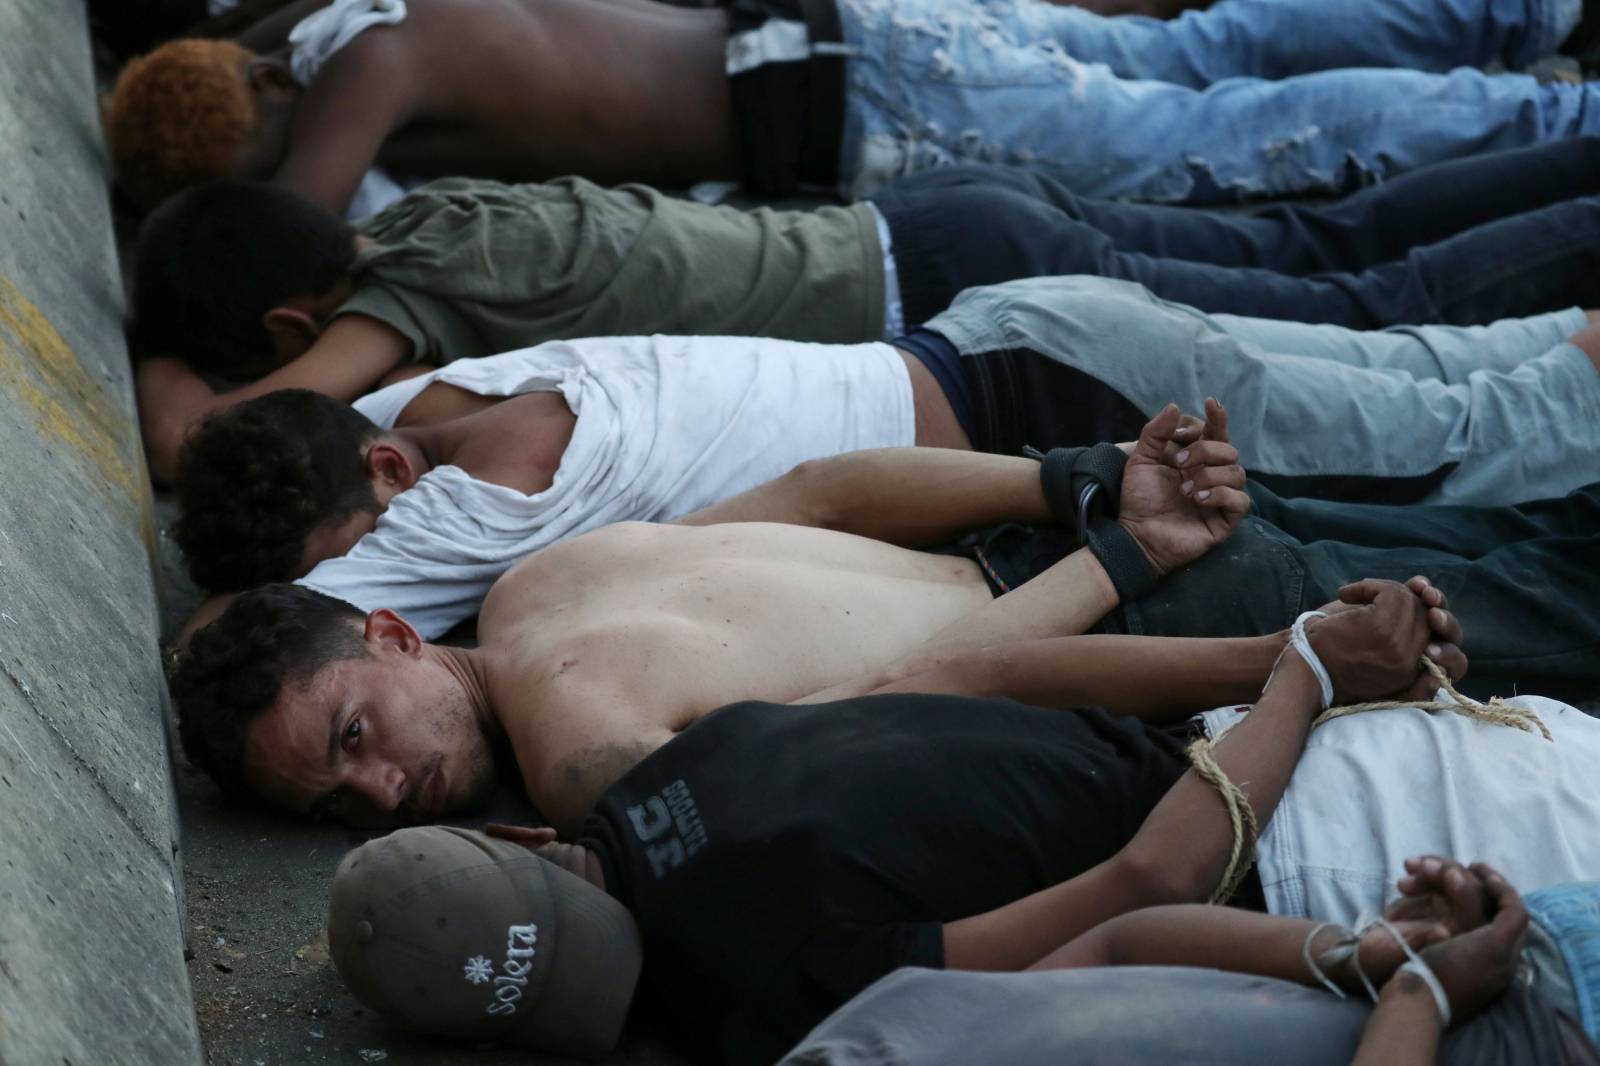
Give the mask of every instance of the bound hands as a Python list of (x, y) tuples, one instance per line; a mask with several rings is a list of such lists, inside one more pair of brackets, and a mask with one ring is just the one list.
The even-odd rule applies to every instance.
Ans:
[(1338, 600), (1321, 608), (1329, 617), (1310, 620), (1305, 629), (1313, 651), (1321, 661), (1333, 684), (1336, 705), (1393, 697), (1428, 700), (1437, 692), (1438, 682), (1420, 666), (1424, 655), (1438, 663), (1453, 682), (1466, 674), (1469, 662), (1461, 649), (1462, 631), (1442, 592), (1423, 577), (1414, 577), (1404, 584), (1372, 578), (1341, 587)]
[(1176, 405), (1169, 405), (1148, 422), (1131, 450), (1123, 475), (1119, 520), (1162, 576), (1194, 560), (1230, 536), (1251, 506), (1243, 489), (1246, 478), (1236, 450), (1228, 441), (1226, 410), (1215, 398), (1206, 400), (1206, 420), (1182, 415)]
[[(1529, 918), (1521, 897), (1497, 871), (1482, 862), (1469, 866), (1432, 854), (1406, 860), (1407, 875), (1397, 883), (1402, 895), (1386, 909), (1385, 917), (1430, 968), (1444, 990), (1453, 1017), (1458, 1019), (1482, 1008), (1508, 986), (1525, 942)], [(1363, 970), (1376, 986), (1386, 984), (1408, 958), (1391, 935), (1378, 926), (1363, 934), (1358, 953)], [(1343, 987), (1355, 992), (1361, 986), (1348, 962), (1334, 976)]]

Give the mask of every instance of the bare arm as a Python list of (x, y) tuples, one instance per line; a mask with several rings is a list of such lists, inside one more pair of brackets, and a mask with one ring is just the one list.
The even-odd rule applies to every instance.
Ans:
[[(1101, 635), (1068, 636), (986, 647), (972, 653), (930, 653), (925, 668), (867, 690), (875, 693), (912, 692), (1012, 698), (1031, 705), (1063, 708), (1093, 706), (1155, 722), (1176, 720), (1210, 708), (1255, 701), (1286, 641), (1286, 632), (1256, 638), (1202, 639)], [(844, 698), (843, 692), (826, 698)]]
[[(1157, 805), (1130, 842), (1114, 856), (1081, 875), (990, 912), (945, 924), (946, 966), (963, 969), (1014, 970), (1032, 965), (1052, 950), (1117, 915), (1143, 907), (1205, 899), (1221, 880), (1233, 840), (1232, 825), (1212, 786), (1191, 770), (1183, 775)], [(1416, 680), (1418, 656), (1433, 637), (1424, 598), (1406, 587), (1387, 582), (1364, 582), (1341, 589), (1341, 599), (1361, 607), (1321, 619), (1312, 634), (1313, 646), (1333, 679), (1338, 699), (1364, 699), (1404, 690)], [(1252, 712), (1215, 744), (1213, 755), (1225, 776), (1243, 789), (1260, 825), (1269, 822), (1301, 753), (1315, 715), (1320, 709), (1320, 687), (1298, 652), (1288, 651)]]
[[(944, 925), (945, 962), (948, 968), (1007, 971), (1029, 967), (1055, 948), (1119, 914), (1145, 907), (1206, 899), (1223, 875), (1232, 841), (1231, 821), (1211, 786), (1192, 771), (1186, 772), (1156, 806), (1129, 844), (1108, 860), (1078, 876), (989, 912)], [(1225, 774), (1234, 782), (1244, 782), (1259, 824), (1265, 824), (1272, 815), (1300, 755), (1320, 701), (1315, 677), (1297, 655), (1291, 654), (1255, 708), (1217, 744), (1213, 754)]]
[[(1260, 975), (1316, 987), (1322, 983), (1304, 959), (1320, 959), (1345, 933), (1321, 922), (1212, 906), (1174, 905), (1136, 911), (1108, 921), (1045, 957), (1032, 970), (1129, 965), (1186, 966)], [(1517, 895), (1492, 869), (1480, 865), (1470, 869), (1435, 855), (1406, 860), (1408, 875), (1399, 882), (1403, 895), (1385, 910), (1391, 926), (1435, 972), (1457, 1017), (1478, 1009), (1504, 989), (1521, 953), (1527, 917)], [(1409, 958), (1388, 930), (1373, 925), (1364, 933), (1355, 955), (1365, 976), (1384, 989), (1366, 1028), (1354, 1066), (1432, 1064), (1437, 1048), (1441, 1020), (1432, 993), (1421, 979), (1398, 969)], [(1364, 989), (1350, 956), (1325, 964), (1324, 975), (1344, 991), (1360, 997)]]
[(1440, 1035), (1439, 1016), (1432, 995), (1421, 979), (1409, 974), (1400, 974), (1383, 986), (1378, 1002), (1369, 1019), (1351, 1066), (1428, 1066), (1436, 1061)]
[(1053, 520), (1040, 487), (1039, 464), (1030, 459), (935, 448), (893, 448), (861, 451), (805, 462), (777, 479), (677, 520), (682, 524), (699, 526), (732, 522), (779, 522), (847, 532), (905, 546), (918, 546), (946, 541), (966, 531), (1007, 521), (1047, 523)]
[(168, 357), (149, 357), (140, 362), (137, 372), (138, 405), (147, 457), (155, 481), (169, 484), (175, 472), (179, 453), (190, 429), (207, 416), (240, 402), (282, 389), (304, 388), (350, 402), (367, 392), (409, 356), (410, 344), (400, 332), (365, 315), (343, 315), (334, 320), (305, 354), (252, 383), (218, 395), (184, 360)]
[[(1207, 423), (1185, 418), (1171, 405), (1148, 421), (1127, 462), (1123, 477), (1120, 522), (1144, 552), (1155, 573), (1164, 573), (1195, 558), (1228, 537), (1250, 507), (1236, 451), (1227, 440), (1226, 411), (1214, 400), (1207, 400)], [(997, 646), (1083, 633), (1121, 602), (1118, 590), (1094, 553), (1080, 548), (1015, 590), (973, 612), (924, 643), (915, 653), (882, 671), (808, 697), (807, 703), (860, 694), (948, 662), (951, 655), (981, 655)], [(1048, 690), (1053, 683), (1043, 674), (1035, 676), (1034, 685)], [(1042, 507), (1043, 495), (1035, 475), (1031, 490)], [(1036, 654), (1029, 660), (1050, 663)], [(1202, 427), (1205, 439), (1194, 439)], [(1016, 492), (1022, 492), (1020, 472)]]
[[(778, 522), (837, 530), (910, 547), (944, 542), (971, 530), (1004, 522), (1055, 523), (1040, 484), (1038, 463), (1030, 459), (946, 449), (920, 447), (866, 450), (804, 462), (779, 478), (679, 519), (680, 524), (705, 525), (733, 522)], [(1199, 419), (1174, 414), (1157, 416), (1151, 424), (1165, 420), (1159, 437), (1146, 430), (1155, 459), (1198, 440), (1206, 425)], [(1124, 444), (1124, 451), (1135, 452), (1136, 444)]]
[[(1345, 932), (1329, 923), (1210, 905), (1186, 904), (1148, 908), (1119, 916), (1095, 928), (1036, 963), (1030, 970), (1043, 970), (1108, 966), (1175, 966), (1205, 968), (1265, 976), (1315, 987), (1323, 987), (1304, 960), (1309, 939), (1309, 953), (1315, 960), (1337, 944)], [(1366, 976), (1381, 986), (1407, 958), (1388, 932), (1374, 926), (1363, 936), (1358, 953)], [(1400, 921), (1394, 925), (1414, 950), (1444, 938), (1454, 931), (1435, 921)], [(1325, 975), (1348, 993), (1364, 992), (1354, 967), (1347, 961), (1327, 967)]]

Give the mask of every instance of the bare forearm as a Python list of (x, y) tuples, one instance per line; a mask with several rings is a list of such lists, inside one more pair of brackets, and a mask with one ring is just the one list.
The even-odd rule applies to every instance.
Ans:
[(153, 480), (160, 484), (170, 484), (175, 473), (178, 457), (190, 425), (216, 400), (214, 391), (181, 360), (165, 357), (151, 357), (141, 361), (136, 374), (136, 389), (142, 436)]
[(1253, 701), (1259, 694), (1283, 646), (1283, 634), (1254, 638), (1202, 639), (1096, 635), (1049, 638), (983, 648), (975, 652), (927, 655), (925, 668), (879, 687), (878, 692), (933, 692), (975, 696), (1006, 697), (1037, 706), (1070, 707), (1091, 705), (1152, 721), (1170, 720), (1215, 707)]
[[(1233, 841), (1232, 822), (1212, 786), (1191, 770), (1183, 775), (1156, 806), (1132, 840), (1117, 855), (1081, 875), (991, 912), (945, 926), (946, 964), (953, 968), (1012, 970), (1027, 967), (1101, 923), (1139, 908), (1206, 900), (1222, 878)], [(1270, 820), (1302, 750), (1321, 694), (1309, 669), (1301, 664), (1279, 672), (1252, 712), (1217, 743), (1213, 754), (1226, 776), (1243, 789), (1260, 825)]]
[(680, 520), (685, 524), (704, 525), (725, 522), (774, 521), (831, 529), (911, 547), (943, 542), (972, 529), (1009, 521), (1042, 523), (1052, 520), (1039, 485), (1038, 464), (1032, 460), (933, 448), (898, 448), (862, 451), (804, 463), (782, 477)]
[(1371, 1015), (1351, 1066), (1426, 1066), (1435, 1062), (1439, 1043), (1440, 1018), (1431, 993), (1422, 980), (1401, 972), (1384, 986), (1377, 1005)]
[[(1273, 815), (1303, 751), (1321, 695), (1316, 678), (1300, 658), (1291, 652), (1251, 712), (1216, 743), (1211, 752), (1222, 774), (1244, 792), (1260, 826), (1264, 827)], [(1124, 851), (1135, 867), (1162, 869), (1173, 878), (1177, 899), (1205, 899), (1222, 880), (1235, 831), (1214, 786), (1190, 769), (1160, 801)]]
[(1089, 550), (1080, 548), (1016, 589), (992, 601), (931, 637), (922, 648), (922, 652), (969, 652), (989, 647), (1045, 638), (1083, 634), (1119, 605), (1120, 599), (1106, 571)]
[(219, 394), (183, 360), (169, 357), (151, 357), (142, 361), (137, 372), (137, 393), (147, 457), (156, 480), (169, 483), (175, 471), (178, 456), (189, 430), (211, 413), (281, 389), (303, 388), (348, 402), (360, 397), (401, 363), (409, 348), (409, 342), (391, 327), (361, 315), (348, 315), (335, 319), (309, 351), (257, 380)]
[[(1174, 966), (1203, 967), (1276, 978), (1314, 986), (1320, 984), (1304, 963), (1303, 952), (1307, 938), (1323, 923), (1310, 920), (1275, 916), (1228, 907), (1188, 904), (1148, 908), (1112, 919), (1045, 957), (1030, 969), (1040, 970), (1106, 966)], [(1313, 941), (1313, 956), (1332, 946), (1339, 934), (1326, 928)]]

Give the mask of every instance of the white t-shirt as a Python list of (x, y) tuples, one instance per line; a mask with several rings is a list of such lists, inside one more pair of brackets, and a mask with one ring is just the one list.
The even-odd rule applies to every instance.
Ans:
[[(1413, 709), (1377, 711), (1335, 720), (1313, 732), (1281, 802), (1259, 841), (1258, 868), (1270, 912), (1353, 924), (1362, 916), (1373, 917), (1396, 896), (1404, 859), (1428, 853), (1494, 865), (1522, 893), (1564, 882), (1600, 880), (1600, 721), (1556, 700), (1524, 695), (1508, 701), (1538, 714), (1555, 740), (1451, 713), (1431, 714)], [(1224, 711), (1205, 715), (1213, 733), (1238, 715)]]
[(889, 344), (829, 345), (747, 338), (653, 336), (553, 342), (493, 357), (458, 362), (363, 397), (354, 406), (383, 427), (391, 427), (405, 405), (432, 382), (443, 381), (489, 397), (559, 390), (578, 419), (550, 488), (532, 496), (475, 479), (456, 466), (435, 467), (393, 500), (374, 528), (345, 556), (319, 563), (300, 583), (369, 610), (385, 607), (398, 611), (429, 639), (476, 613), (492, 582), (523, 556), (556, 541), (619, 520), (671, 520), (777, 477), (803, 461), (859, 449), (912, 445), (916, 431), (910, 380), (901, 356)]

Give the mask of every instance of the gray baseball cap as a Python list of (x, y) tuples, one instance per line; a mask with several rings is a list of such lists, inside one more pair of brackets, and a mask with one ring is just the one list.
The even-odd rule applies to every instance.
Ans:
[(605, 1057), (618, 1043), (643, 959), (638, 930), (628, 910), (609, 894), (518, 845), (460, 828), (429, 826), (404, 829), (354, 848), (339, 865), (332, 888), (328, 924), (331, 955), (340, 974), (358, 1000), (399, 1026), (418, 1032), (510, 1044), (551, 1053), (588, 1058)]

